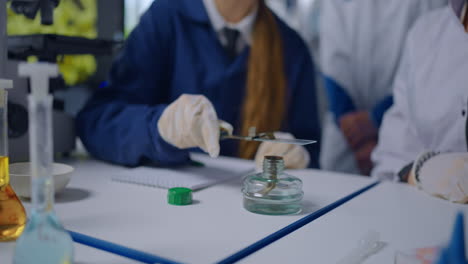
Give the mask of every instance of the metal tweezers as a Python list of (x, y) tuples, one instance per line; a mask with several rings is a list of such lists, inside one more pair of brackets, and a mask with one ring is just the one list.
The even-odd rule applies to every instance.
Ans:
[(275, 137), (273, 132), (256, 133), (256, 127), (249, 128), (249, 136), (243, 136), (230, 134), (228, 130), (227, 130), (220, 126), (220, 140), (228, 139), (243, 140), (250, 141), (269, 142), (284, 143), (298, 145), (306, 145), (318, 142), (314, 140), (296, 139), (283, 139)]

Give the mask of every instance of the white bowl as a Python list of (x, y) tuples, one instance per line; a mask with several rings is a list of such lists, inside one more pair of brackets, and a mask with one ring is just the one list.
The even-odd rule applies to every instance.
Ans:
[[(22, 163), (15, 163), (10, 165), (9, 169), (10, 179), (10, 183), (17, 195), (22, 197), (31, 198), (31, 179), (30, 162), (24, 162)], [(65, 164), (53, 163), (53, 168), (54, 190), (56, 194), (63, 190), (70, 181), (71, 174), (75, 168)]]

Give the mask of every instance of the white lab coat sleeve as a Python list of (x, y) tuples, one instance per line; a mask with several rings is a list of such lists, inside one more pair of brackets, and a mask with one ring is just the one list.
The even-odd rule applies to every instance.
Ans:
[[(351, 35), (350, 10), (352, 3), (342, 0), (322, 0), (319, 28), (320, 34), (319, 56), (322, 74), (325, 77), (331, 79), (348, 92), (352, 85), (352, 56), (352, 44), (351, 40), (354, 39)], [(335, 118), (330, 111), (325, 118), (323, 129), (323, 135), (321, 144), (320, 165), (321, 169), (353, 173), (359, 173), (354, 156), (335, 121)]]
[(416, 127), (411, 117), (411, 104), (418, 103), (412, 100), (413, 96), (410, 94), (416, 88), (412, 86), (411, 73), (411, 35), (408, 39), (393, 87), (394, 104), (385, 115), (379, 133), (379, 141), (377, 146), (372, 153), (372, 159), (374, 163), (374, 168), (371, 175), (381, 180), (398, 180), (397, 174), (402, 168), (412, 162), (416, 157), (424, 148), (418, 136)]
[(323, 74), (327, 77), (332, 79), (343, 87), (351, 86), (351, 71), (349, 71), (351, 64), (351, 44), (349, 40), (351, 40), (349, 27), (351, 23), (347, 23), (346, 8), (348, 8), (349, 3), (342, 0), (325, 0), (323, 3), (320, 24), (320, 60)]

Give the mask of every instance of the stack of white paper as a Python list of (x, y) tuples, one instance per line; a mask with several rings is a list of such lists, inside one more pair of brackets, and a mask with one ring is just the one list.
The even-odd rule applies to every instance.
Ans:
[(112, 180), (122, 182), (131, 183), (155, 187), (163, 188), (184, 187), (196, 190), (228, 180), (241, 177), (254, 170), (254, 163), (250, 161), (224, 157), (218, 158), (217, 162), (212, 162), (212, 159), (206, 155), (198, 154), (192, 154), (192, 159), (204, 163), (204, 167), (187, 166), (174, 168), (175, 169), (150, 167), (139, 167), (130, 169), (116, 175), (112, 176)]

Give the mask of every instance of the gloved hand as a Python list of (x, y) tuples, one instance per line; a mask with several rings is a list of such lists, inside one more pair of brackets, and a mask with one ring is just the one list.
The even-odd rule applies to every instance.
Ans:
[[(262, 142), (259, 147), (255, 156), (255, 159), (257, 171), (261, 171), (263, 163), (264, 157), (270, 155), (283, 157), (286, 168), (293, 169), (302, 169), (307, 167), (310, 161), (310, 156), (307, 150), (303, 146), (283, 143), (266, 142)], [(289, 133), (279, 132), (275, 132), (274, 134), (276, 138), (289, 139), (294, 139), (294, 136)]]
[(465, 239), (464, 222), (464, 217), (462, 213), (458, 213), (456, 219), (452, 233), (451, 240), (447, 248), (443, 249), (437, 262), (437, 264), (468, 264), (466, 257), (465, 252), (465, 242), (464, 237)]
[(377, 140), (378, 134), (378, 130), (372, 121), (369, 113), (365, 111), (358, 111), (343, 115), (339, 121), (340, 128), (345, 138), (353, 151), (357, 151), (361, 145), (370, 140)]
[(437, 154), (429, 152), (420, 156), (415, 162), (409, 176), (408, 182), (416, 185), (429, 194), (458, 203), (468, 203), (468, 153), (451, 153)]
[[(212, 157), (218, 157), (220, 150), (219, 142), (220, 132), (220, 123), (214, 108), (209, 100), (205, 96), (199, 95), (192, 95), (184, 94), (166, 108), (160, 118), (157, 124), (159, 133), (165, 141), (177, 147), (182, 149), (194, 147), (199, 147), (206, 152)], [(229, 127), (232, 133), (232, 126), (224, 122), (224, 128)]]

